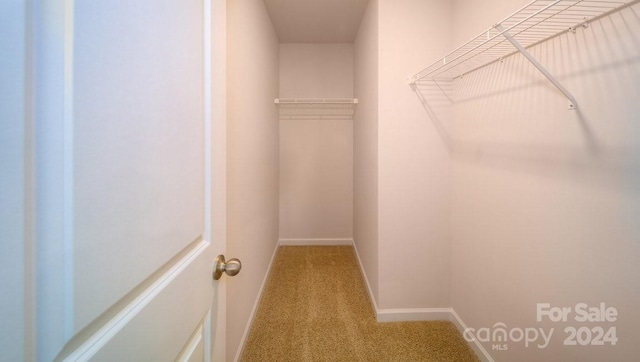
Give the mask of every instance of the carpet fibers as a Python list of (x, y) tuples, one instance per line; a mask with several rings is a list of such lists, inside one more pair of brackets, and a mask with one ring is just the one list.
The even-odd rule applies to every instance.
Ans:
[(452, 323), (445, 321), (377, 323), (351, 246), (281, 246), (278, 251), (241, 359), (247, 361), (479, 361)]

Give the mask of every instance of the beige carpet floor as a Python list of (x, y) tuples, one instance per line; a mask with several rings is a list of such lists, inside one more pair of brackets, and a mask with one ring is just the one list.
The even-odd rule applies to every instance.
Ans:
[(382, 323), (376, 322), (352, 247), (348, 246), (330, 246), (306, 247), (284, 246), (279, 248), (242, 356), (241, 361), (479, 361), (452, 323), (447, 321)]

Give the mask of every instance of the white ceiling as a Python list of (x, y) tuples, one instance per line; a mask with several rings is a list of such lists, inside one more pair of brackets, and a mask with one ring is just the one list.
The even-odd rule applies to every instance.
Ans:
[(354, 41), (363, 14), (369, 0), (264, 0), (276, 32), (281, 43), (350, 43)]

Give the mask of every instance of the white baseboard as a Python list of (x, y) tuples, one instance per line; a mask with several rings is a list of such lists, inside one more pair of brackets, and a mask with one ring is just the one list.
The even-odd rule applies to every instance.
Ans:
[[(480, 342), (475, 339), (472, 342), (467, 342), (481, 361), (486, 362), (494, 362), (494, 359), (490, 355), (486, 349), (482, 346)], [(460, 333), (464, 335), (465, 330), (469, 327), (465, 324), (456, 312), (451, 307), (450, 312), (450, 321), (454, 323)]]
[(366, 285), (369, 297), (377, 322), (388, 322), (411, 321), (442, 320), (450, 320), (450, 308), (418, 308), (396, 309), (383, 309), (379, 308), (376, 301), (370, 284), (357, 248), (357, 244), (354, 242), (353, 246), (360, 269), (361, 273)]
[(327, 239), (315, 238), (298, 238), (294, 239), (279, 239), (279, 245), (286, 246), (323, 246), (346, 245), (353, 245), (353, 239), (341, 238), (331, 238)]
[(412, 321), (426, 321), (445, 320), (449, 320), (451, 308), (406, 308), (404, 309), (378, 309), (376, 313), (377, 321), (380, 322), (389, 322)]
[(359, 267), (360, 267), (361, 274), (365, 282), (367, 289), (370, 302), (377, 319), (377, 313), (378, 309), (376, 300), (375, 300), (373, 292), (370, 284), (364, 269), (362, 261), (359, 255), (357, 247), (355, 241), (353, 243), (353, 247)]
[[(368, 291), (369, 298), (377, 320), (379, 322), (421, 321), (444, 320), (449, 320), (454, 324), (463, 336), (467, 326), (458, 315), (453, 308), (418, 308), (396, 309), (379, 309), (374, 296), (357, 249), (357, 245), (354, 241), (353, 246), (360, 269)], [(483, 346), (475, 339), (471, 342), (467, 342), (472, 349), (481, 361), (486, 362), (494, 362), (494, 360)]]
[(234, 362), (238, 362), (244, 350), (246, 342), (254, 320), (264, 288), (268, 279), (271, 270), (279, 247), (279, 241), (276, 245), (263, 280), (258, 292), (252, 309), (247, 323), (234, 358)]

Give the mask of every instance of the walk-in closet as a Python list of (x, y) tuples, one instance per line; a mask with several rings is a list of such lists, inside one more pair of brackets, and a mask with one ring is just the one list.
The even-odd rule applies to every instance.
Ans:
[(640, 245), (640, 0), (1, 0), (0, 11), (0, 361), (594, 361), (639, 361)]
[[(228, 326), (228, 351), (239, 357), (256, 309), (255, 298), (263, 288), (278, 245), (353, 245), (376, 319), (380, 322), (451, 320), (462, 334), (466, 328), (517, 331), (498, 342), (480, 335), (468, 343), (480, 359), (502, 361), (529, 360), (631, 360), (635, 346), (621, 344), (622, 336), (636, 335), (628, 324), (636, 314), (632, 306), (640, 297), (632, 278), (637, 273), (638, 161), (637, 123), (640, 76), (640, 9), (635, 1), (327, 1), (229, 2), (228, 6), (228, 121), (229, 253), (246, 259), (253, 269), (229, 286), (229, 316), (243, 322)], [(566, 345), (566, 328), (583, 327), (571, 318), (577, 305), (614, 307), (621, 317), (615, 322), (585, 324), (617, 334), (620, 344), (611, 338), (601, 346)], [(573, 310), (567, 321), (555, 322), (537, 312), (543, 303)], [(556, 330), (546, 346), (540, 333), (535, 343), (518, 340), (517, 329)]]

